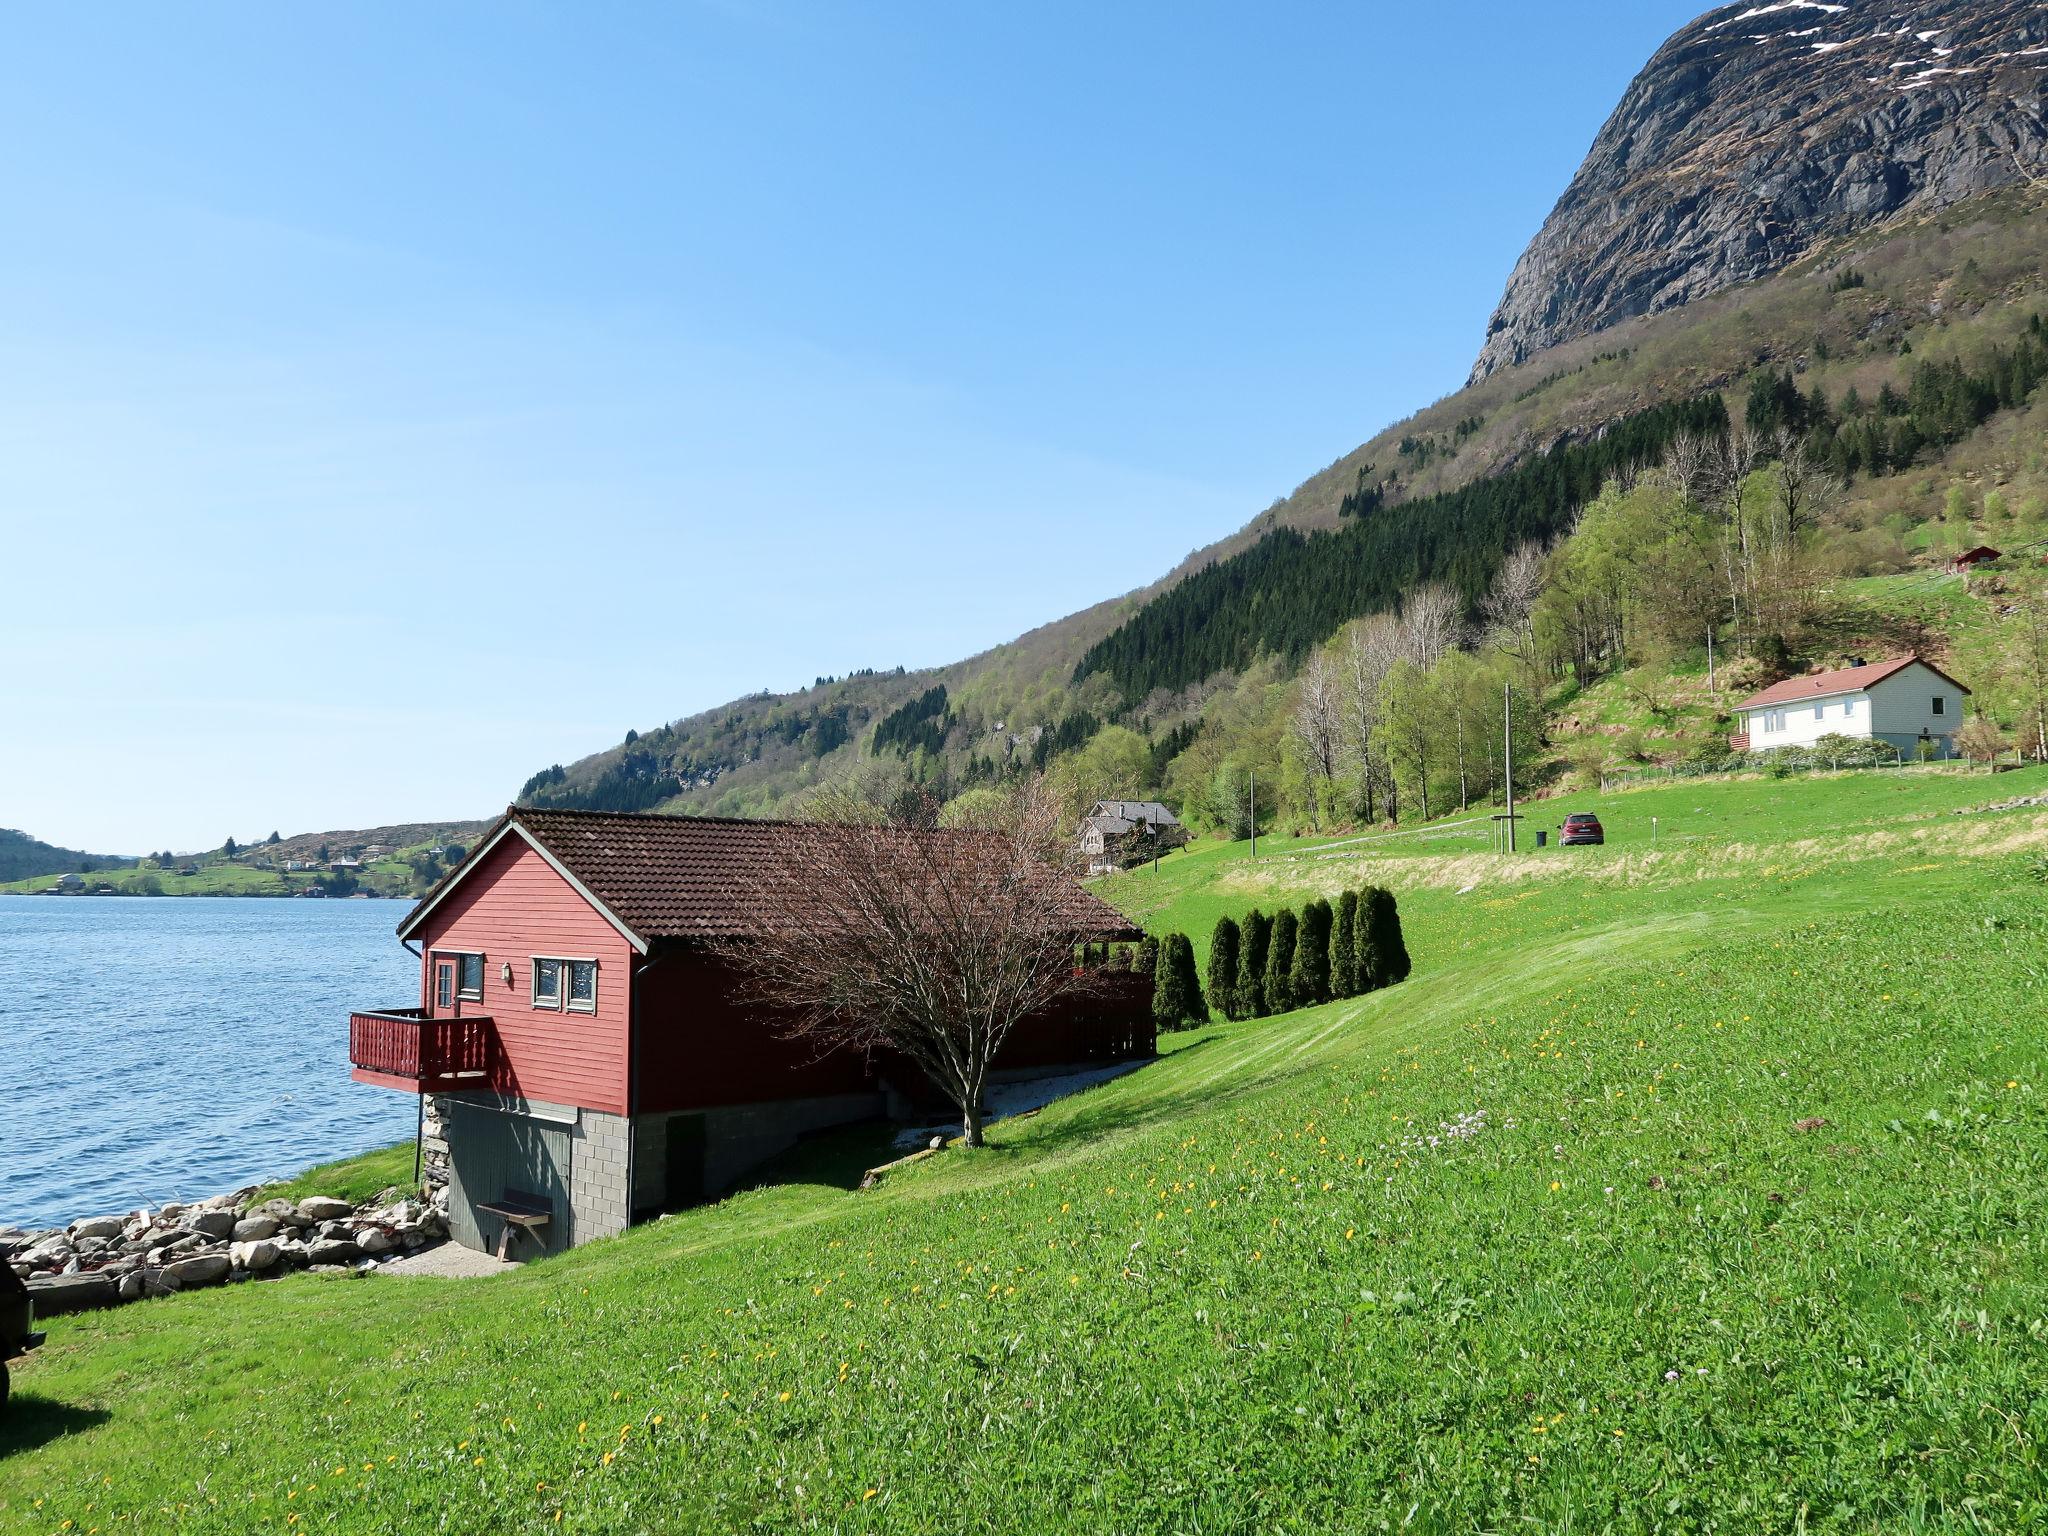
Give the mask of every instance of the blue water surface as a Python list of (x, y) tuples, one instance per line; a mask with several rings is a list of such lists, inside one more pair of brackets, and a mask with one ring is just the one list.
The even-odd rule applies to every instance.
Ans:
[(386, 1007), (416, 1002), (418, 965), (393, 933), (408, 905), (389, 900), (44, 897), (0, 895), (0, 1224), (32, 1227), (207, 1195), (412, 1137), (418, 1105), (409, 1095), (352, 1083), (348, 1075), (346, 1015), (352, 1007)]

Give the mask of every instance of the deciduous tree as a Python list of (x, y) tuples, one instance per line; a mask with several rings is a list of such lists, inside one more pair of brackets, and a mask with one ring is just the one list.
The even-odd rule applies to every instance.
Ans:
[(1017, 790), (1006, 825), (963, 833), (936, 828), (936, 806), (908, 826), (859, 796), (823, 796), (810, 807), (817, 820), (787, 826), (767, 839), (739, 897), (739, 934), (712, 946), (752, 997), (776, 1011), (791, 1032), (825, 1049), (894, 1050), (908, 1056), (961, 1106), (963, 1138), (970, 1147), (982, 1144), (983, 1096), (993, 1060), (1020, 1021), (1100, 984), (1102, 973), (1076, 965), (1076, 944), (1104, 931), (1106, 910), (1062, 868), (1071, 845), (1044, 782), (1031, 780)]

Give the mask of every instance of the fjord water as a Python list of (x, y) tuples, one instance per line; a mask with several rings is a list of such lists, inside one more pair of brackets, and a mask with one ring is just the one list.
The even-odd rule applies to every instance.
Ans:
[(391, 1006), (415, 1001), (419, 971), (393, 932), (407, 905), (387, 900), (42, 897), (0, 895), (0, 1225), (35, 1227), (220, 1192), (413, 1136), (417, 1106), (408, 1095), (352, 1083), (348, 1074), (346, 1016), (350, 1008)]

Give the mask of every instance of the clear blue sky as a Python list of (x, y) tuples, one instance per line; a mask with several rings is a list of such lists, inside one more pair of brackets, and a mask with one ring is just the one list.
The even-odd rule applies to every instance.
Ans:
[(817, 0), (684, 0), (636, 5), (56, 6), (15, 10), (0, 73), (0, 651), (0, 824), (104, 853), (497, 810), (532, 770), (749, 691), (864, 666), (941, 664), (1153, 578), (1385, 424), (1461, 384), (1507, 274), (1636, 68), (1697, 6), (1633, 0), (1558, 5), (843, 4)]

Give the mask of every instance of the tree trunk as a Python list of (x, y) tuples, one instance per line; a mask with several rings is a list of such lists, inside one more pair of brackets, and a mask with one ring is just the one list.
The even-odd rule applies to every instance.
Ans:
[(965, 1147), (978, 1148), (985, 1146), (983, 1131), (983, 1090), (986, 1071), (985, 1067), (968, 1072), (968, 1081), (961, 1085), (961, 1099), (963, 1123), (962, 1140)]

